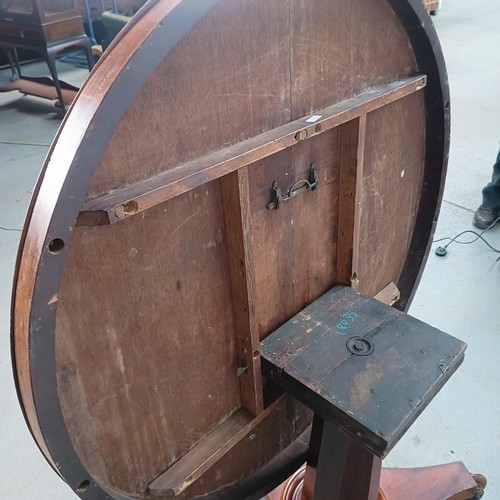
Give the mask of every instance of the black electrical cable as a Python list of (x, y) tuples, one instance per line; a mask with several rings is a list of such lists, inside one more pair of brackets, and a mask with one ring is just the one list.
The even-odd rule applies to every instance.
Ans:
[[(448, 237), (441, 238), (433, 241), (433, 244), (443, 241), (450, 240), (447, 244), (443, 246), (439, 246), (435, 251), (436, 255), (443, 257), (447, 254), (447, 247), (453, 243), (462, 244), (470, 244), (474, 243), (479, 239), (483, 241), (490, 249), (496, 253), (500, 253), (500, 251), (492, 246), (482, 235), (490, 229), (496, 225), (496, 223), (500, 221), (500, 216), (499, 216), (486, 228), (479, 233), (475, 231), (471, 230), (466, 230), (461, 232), (452, 238)], [(476, 236), (475, 238), (469, 241), (457, 241), (461, 236), (470, 233)]]

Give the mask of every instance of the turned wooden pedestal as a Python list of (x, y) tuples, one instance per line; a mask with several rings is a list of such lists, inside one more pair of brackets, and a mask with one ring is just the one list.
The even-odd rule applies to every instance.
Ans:
[(386, 456), (462, 362), (466, 346), (463, 342), (381, 302), (363, 295), (348, 287), (335, 287), (310, 305), (262, 342), (262, 361), (263, 373), (315, 412), (307, 463), (301, 482), (296, 475), (292, 481), (294, 485), (283, 498), (300, 498), (310, 500), (374, 500), (386, 498), (396, 500), (415, 498), (433, 500), (451, 499), (449, 492), (463, 495), (452, 498), (472, 498), (476, 492), (476, 482), (463, 466), (451, 464), (448, 470), (434, 470), (421, 469), (417, 472), (387, 472), (381, 486), (382, 459)]

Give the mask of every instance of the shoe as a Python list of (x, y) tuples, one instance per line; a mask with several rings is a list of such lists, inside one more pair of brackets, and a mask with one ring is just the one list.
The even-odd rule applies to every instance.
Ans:
[(483, 230), (486, 229), (494, 223), (498, 216), (499, 211), (492, 208), (488, 206), (480, 205), (474, 215), (473, 220), (473, 224), (478, 228)]

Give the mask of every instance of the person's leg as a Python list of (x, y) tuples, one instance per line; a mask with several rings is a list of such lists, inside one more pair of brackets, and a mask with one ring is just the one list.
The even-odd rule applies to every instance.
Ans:
[(477, 210), (474, 216), (473, 221), (474, 225), (480, 229), (484, 229), (491, 225), (500, 214), (500, 150), (497, 156), (496, 162), (493, 167), (492, 180), (482, 190), (483, 201), (481, 205)]

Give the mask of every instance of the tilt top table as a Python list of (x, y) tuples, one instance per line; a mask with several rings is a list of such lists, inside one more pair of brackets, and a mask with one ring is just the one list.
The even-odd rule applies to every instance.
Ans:
[[(17, 263), (12, 312), (13, 363), (20, 401), (31, 433), (44, 456), (77, 496), (85, 499), (208, 498), (229, 499), (260, 498), (281, 483), (307, 459), (312, 410), (265, 375), (261, 342), (335, 286), (348, 286), (370, 298), (394, 282), (401, 295), (395, 307), (403, 312), (409, 305), (421, 273), (439, 209), (449, 145), (449, 98), (445, 68), (436, 34), (422, 3), (416, 0), (152, 0), (127, 25), (96, 65), (68, 112), (47, 157), (28, 212)], [(381, 452), (372, 432), (368, 449)]]

